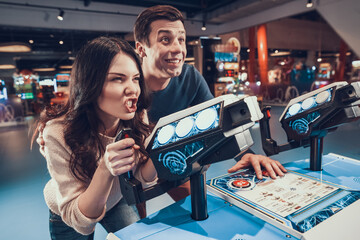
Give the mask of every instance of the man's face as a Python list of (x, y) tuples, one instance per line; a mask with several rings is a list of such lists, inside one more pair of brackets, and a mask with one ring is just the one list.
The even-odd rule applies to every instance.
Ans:
[(186, 55), (186, 35), (183, 23), (180, 21), (157, 20), (150, 24), (151, 30), (149, 37), (149, 47), (145, 43), (141, 44), (142, 48), (139, 52), (143, 59), (143, 64), (144, 74), (147, 76), (151, 75), (152, 77), (166, 79), (180, 75), (182, 70)]

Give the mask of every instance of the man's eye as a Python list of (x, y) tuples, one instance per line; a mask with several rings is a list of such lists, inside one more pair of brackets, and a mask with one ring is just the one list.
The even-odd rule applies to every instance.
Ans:
[(170, 40), (168, 37), (163, 37), (162, 36), (161, 41), (164, 42), (168, 43)]
[(179, 42), (181, 43), (185, 42), (185, 38), (179, 38)]

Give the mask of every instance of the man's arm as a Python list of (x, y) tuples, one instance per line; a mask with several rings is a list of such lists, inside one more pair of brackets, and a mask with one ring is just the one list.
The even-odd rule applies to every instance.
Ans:
[(228, 172), (231, 173), (235, 172), (241, 169), (246, 168), (253, 167), (257, 176), (257, 178), (262, 179), (263, 176), (262, 171), (262, 167), (266, 170), (270, 177), (274, 179), (278, 176), (284, 176), (284, 175), (287, 171), (281, 163), (268, 157), (251, 153), (245, 153), (241, 158), (241, 160), (236, 163), (232, 168), (228, 169)]

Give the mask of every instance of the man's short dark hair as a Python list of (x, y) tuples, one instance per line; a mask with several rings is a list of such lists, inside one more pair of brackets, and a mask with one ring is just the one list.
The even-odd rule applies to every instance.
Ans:
[(149, 47), (149, 37), (151, 30), (151, 23), (157, 20), (164, 20), (175, 21), (180, 20), (184, 25), (184, 19), (182, 14), (179, 10), (174, 7), (167, 5), (156, 5), (158, 6), (153, 6), (146, 9), (139, 14), (135, 23), (134, 30), (135, 41), (139, 42), (144, 43)]

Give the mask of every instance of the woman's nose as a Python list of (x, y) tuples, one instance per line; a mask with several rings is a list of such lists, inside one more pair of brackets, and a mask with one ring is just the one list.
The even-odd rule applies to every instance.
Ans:
[(129, 81), (127, 85), (125, 90), (125, 94), (128, 95), (137, 94), (138, 88), (138, 84), (133, 82), (134, 81)]

